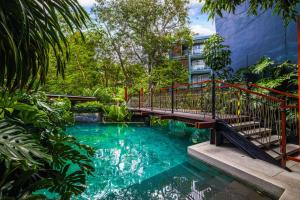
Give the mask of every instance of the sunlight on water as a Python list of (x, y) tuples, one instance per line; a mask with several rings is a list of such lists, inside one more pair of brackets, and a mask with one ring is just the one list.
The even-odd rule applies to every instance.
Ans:
[[(197, 130), (176, 124), (169, 124), (169, 128), (153, 128), (141, 125), (128, 125), (116, 124), (112, 125), (94, 124), (79, 124), (68, 129), (68, 133), (74, 135), (82, 143), (92, 146), (96, 149), (96, 154), (94, 160), (96, 170), (95, 175), (88, 178), (88, 185), (87, 189), (81, 196), (73, 199), (163, 199), (185, 199), (189, 197), (191, 199), (210, 199), (221, 195), (223, 196), (227, 194), (229, 200), (238, 197), (245, 199), (261, 198), (255, 191), (251, 190), (215, 169), (208, 166), (201, 162), (197, 163), (197, 169), (188, 163), (187, 150), (187, 146), (190, 145)], [(208, 132), (202, 131), (197, 137), (204, 140), (208, 140)], [(248, 198), (250, 193), (253, 198)]]

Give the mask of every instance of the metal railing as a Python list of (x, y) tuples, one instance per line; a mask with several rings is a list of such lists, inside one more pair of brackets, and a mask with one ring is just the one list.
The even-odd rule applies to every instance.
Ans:
[[(222, 120), (226, 122), (231, 126), (239, 131), (243, 135), (253, 141), (259, 146), (278, 154), (282, 161), (282, 166), (285, 166), (286, 161), (291, 158), (286, 155), (286, 150), (287, 136), (299, 136), (299, 120), (298, 113), (297, 96), (284, 92), (267, 88), (253, 84), (249, 85), (245, 84), (233, 84), (218, 80), (213, 83), (211, 80), (196, 83), (171, 86), (166, 88), (152, 89), (145, 93), (141, 90), (138, 97), (131, 97), (128, 103), (128, 106), (142, 109), (157, 110), (172, 113), (178, 112), (183, 113), (190, 113), (198, 116), (199, 120), (212, 119), (215, 114), (216, 120)], [(280, 144), (280, 152), (272, 150), (272, 144)], [(266, 90), (272, 93), (266, 94), (258, 91), (252, 88), (257, 88)], [(214, 87), (215, 92), (212, 92)]]

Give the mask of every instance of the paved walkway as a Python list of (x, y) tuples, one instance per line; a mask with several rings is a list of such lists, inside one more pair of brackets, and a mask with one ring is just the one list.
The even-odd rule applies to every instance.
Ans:
[(286, 166), (293, 171), (289, 172), (281, 168), (258, 159), (253, 159), (234, 147), (228, 146), (220, 146), (211, 145), (207, 142), (206, 142), (188, 147), (188, 154), (193, 157), (201, 160), (209, 164), (222, 170), (236, 178), (271, 195), (276, 198), (280, 198), (280, 200), (300, 200), (300, 163), (289, 161)]

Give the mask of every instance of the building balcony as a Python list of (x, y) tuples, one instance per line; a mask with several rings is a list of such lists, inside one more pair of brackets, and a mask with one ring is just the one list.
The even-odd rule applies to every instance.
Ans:
[(190, 73), (193, 74), (200, 74), (211, 73), (211, 69), (208, 67), (202, 68), (198, 68), (194, 67), (190, 69)]

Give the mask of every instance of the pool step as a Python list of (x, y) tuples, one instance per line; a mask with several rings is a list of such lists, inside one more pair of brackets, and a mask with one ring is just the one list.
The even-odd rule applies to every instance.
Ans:
[[(265, 152), (270, 155), (272, 157), (277, 160), (281, 159), (281, 157), (280, 146), (279, 146), (277, 147), (276, 147), (270, 150), (269, 150)], [(299, 152), (300, 147), (299, 145), (291, 144), (287, 144), (286, 147), (286, 153), (287, 155), (291, 155), (295, 153)]]

